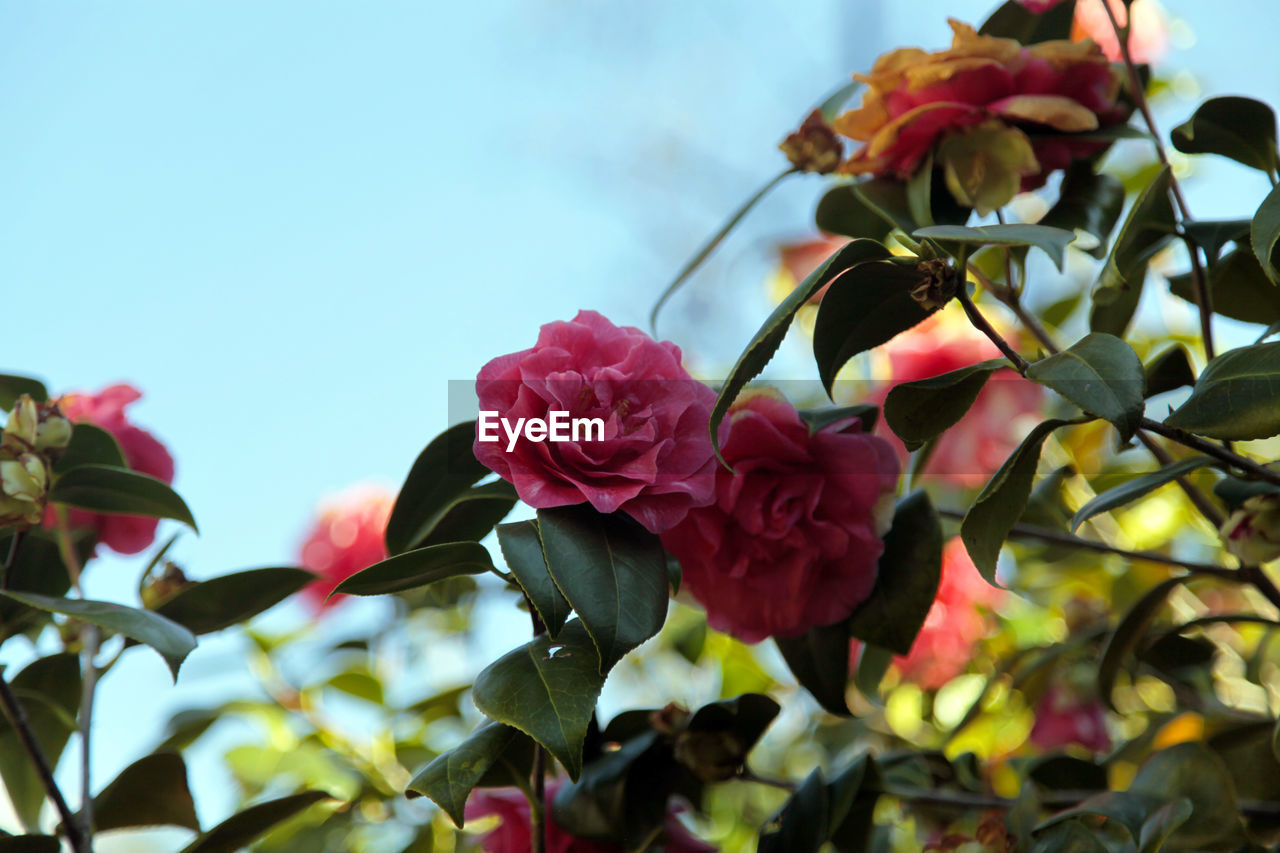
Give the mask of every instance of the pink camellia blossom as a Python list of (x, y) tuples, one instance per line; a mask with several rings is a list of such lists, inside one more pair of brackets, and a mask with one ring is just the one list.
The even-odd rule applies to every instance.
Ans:
[(845, 619), (869, 595), (875, 583), (883, 536), (892, 520), (893, 494), (900, 468), (889, 443), (863, 431), (855, 418), (812, 432), (789, 403), (774, 394), (758, 392), (740, 399), (731, 410), (732, 426), (722, 452), (733, 471), (721, 467), (717, 473), (715, 504), (691, 511), (685, 521), (663, 534), (663, 544), (683, 566), (683, 587), (705, 607), (709, 625), (749, 643), (772, 636), (789, 637)]
[[(680, 349), (670, 342), (657, 342), (637, 328), (616, 326), (595, 311), (580, 311), (572, 321), (544, 324), (534, 347), (492, 360), (480, 370), (476, 384), (482, 414), (473, 451), (480, 462), (514, 485), (520, 498), (535, 509), (589, 503), (601, 513), (626, 512), (651, 532), (658, 533), (678, 523), (691, 508), (704, 506), (714, 500), (716, 462), (707, 430), (716, 395), (709, 387), (693, 379), (682, 365)], [(550, 421), (554, 412), (565, 412), (570, 419), (598, 419), (603, 422), (602, 434), (588, 426), (569, 440), (536, 439), (526, 432), (512, 441), (505, 428), (494, 426), (488, 434), (497, 440), (484, 441), (485, 412), (495, 413), (515, 430), (518, 419)]]
[(1096, 699), (1083, 699), (1071, 689), (1061, 684), (1055, 684), (1050, 686), (1036, 706), (1034, 723), (1029, 738), (1033, 744), (1047, 750), (1059, 749), (1072, 744), (1080, 745), (1092, 752), (1098, 753), (1110, 749), (1111, 742), (1106, 729), (1105, 712), (1101, 703)]
[(304, 587), (302, 595), (316, 611), (320, 611), (336, 603), (341, 597), (327, 598), (330, 592), (346, 578), (388, 557), (382, 536), (395, 499), (382, 489), (364, 485), (353, 487), (323, 503), (319, 514), (300, 548), (299, 561), (301, 567), (318, 574), (320, 578)]
[[(479, 844), (486, 853), (529, 853), (531, 848), (530, 809), (525, 793), (513, 788), (479, 789), (473, 793), (465, 809), (465, 818), (470, 821), (492, 816), (500, 818), (500, 824), (479, 838)], [(625, 853), (625, 847), (583, 839), (572, 835), (557, 826), (548, 807), (546, 814), (548, 823), (546, 830), (546, 853)], [(665, 821), (663, 849), (667, 853), (714, 853), (719, 849), (694, 837), (677, 819), (674, 810), (669, 810)], [(561, 783), (553, 780), (546, 785), (546, 802), (552, 800)]]
[[(1164, 14), (1156, 0), (1134, 0), (1127, 10), (1125, 0), (1107, 0), (1118, 23), (1123, 27), (1132, 15), (1128, 44), (1130, 55), (1135, 63), (1150, 63), (1162, 57), (1169, 47), (1169, 33)], [(1102, 0), (1078, 0), (1074, 17), (1072, 35), (1073, 40), (1092, 39), (1112, 62), (1120, 62), (1123, 57), (1115, 32)]]
[[(93, 424), (112, 434), (116, 440), (128, 465), (131, 469), (171, 484), (175, 473), (174, 459), (165, 446), (149, 432), (133, 424), (126, 413), (126, 408), (143, 396), (135, 387), (123, 383), (110, 386), (95, 394), (79, 392), (66, 393), (57, 402), (63, 414), (71, 421)], [(159, 519), (137, 516), (94, 513), (77, 509), (68, 509), (68, 522), (71, 527), (89, 527), (95, 529), (100, 543), (121, 554), (136, 554), (146, 549), (154, 540)], [(50, 512), (45, 515), (45, 527), (53, 526), (55, 516)]]
[[(949, 541), (944, 548), (941, 576), (938, 593), (922, 627), (907, 655), (895, 657), (894, 664), (904, 679), (927, 689), (937, 689), (966, 670), (977, 642), (987, 635), (993, 627), (989, 612), (1004, 601), (1004, 592), (988, 584), (976, 569), (961, 540), (957, 537)], [(854, 641), (851, 648), (851, 660), (855, 662), (861, 643)]]

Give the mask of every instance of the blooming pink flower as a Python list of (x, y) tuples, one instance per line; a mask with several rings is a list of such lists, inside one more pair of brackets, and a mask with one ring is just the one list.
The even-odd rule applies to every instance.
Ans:
[[(978, 572), (960, 539), (956, 537), (949, 541), (944, 549), (939, 589), (921, 630), (907, 655), (896, 657), (894, 663), (904, 679), (927, 689), (939, 688), (967, 669), (975, 644), (992, 630), (992, 621), (988, 611), (998, 606), (1004, 599), (1004, 592), (989, 585)], [(850, 658), (855, 659), (861, 643), (853, 641)]]
[(1078, 744), (1093, 752), (1104, 752), (1112, 746), (1106, 729), (1105, 712), (1098, 699), (1085, 700), (1063, 685), (1055, 684), (1050, 686), (1036, 706), (1034, 723), (1029, 738), (1032, 743), (1046, 750), (1058, 749), (1071, 744)]
[[(529, 853), (531, 848), (530, 811), (528, 800), (522, 791), (512, 788), (498, 789), (479, 789), (473, 793), (465, 809), (465, 818), (469, 820), (492, 816), (500, 818), (499, 825), (480, 837), (479, 842), (485, 853)], [(551, 809), (547, 809), (546, 853), (625, 853), (625, 848), (616, 845), (586, 840), (569, 834), (557, 826), (551, 814)], [(675, 810), (669, 810), (664, 827), (665, 839), (663, 849), (668, 853), (714, 853), (718, 848), (701, 841), (692, 835), (675, 817)], [(549, 803), (562, 783), (552, 781), (546, 785), (546, 798)]]
[[(165, 446), (149, 432), (133, 424), (126, 415), (126, 408), (143, 395), (129, 384), (115, 384), (96, 394), (73, 392), (62, 396), (58, 402), (63, 414), (72, 421), (96, 425), (114, 436), (130, 468), (171, 484), (175, 473), (174, 460)], [(97, 531), (98, 541), (120, 554), (134, 554), (145, 550), (154, 540), (158, 519), (148, 517), (94, 513), (72, 508), (67, 515), (71, 527), (91, 527)], [(45, 527), (52, 526), (54, 517), (51, 511), (45, 515)]]
[(864, 434), (855, 419), (812, 433), (789, 403), (771, 394), (757, 393), (739, 400), (732, 411), (732, 425), (723, 453), (733, 472), (721, 467), (717, 473), (715, 504), (691, 511), (685, 521), (663, 534), (663, 543), (683, 567), (683, 585), (705, 608), (710, 626), (752, 643), (770, 636), (796, 636), (816, 626), (835, 623), (847, 617), (870, 593), (875, 582), (883, 535), (891, 521), (893, 494), (900, 468), (890, 445), (880, 437)]
[(319, 575), (319, 579), (307, 585), (301, 593), (318, 612), (336, 603), (340, 597), (326, 598), (333, 588), (350, 576), (386, 558), (383, 535), (394, 501), (393, 497), (381, 489), (357, 485), (322, 505), (320, 513), (301, 546), (299, 562), (302, 567)]
[(481, 411), (494, 412), (514, 425), (518, 418), (549, 420), (551, 411), (567, 412), (570, 418), (597, 418), (603, 421), (603, 438), (587, 429), (572, 441), (537, 441), (521, 436), (510, 449), (506, 432), (496, 429), (497, 441), (482, 441), (479, 427), (473, 453), (480, 462), (514, 485), (520, 498), (535, 509), (589, 503), (601, 513), (626, 512), (654, 534), (678, 523), (691, 508), (704, 506), (714, 499), (716, 463), (707, 430), (716, 395), (709, 387), (693, 379), (682, 366), (680, 349), (670, 342), (656, 342), (635, 327), (618, 327), (594, 311), (580, 311), (573, 321), (544, 324), (533, 348), (496, 358), (481, 368), (476, 384)]
[[(1169, 45), (1168, 27), (1162, 11), (1155, 0), (1135, 0), (1127, 10), (1124, 0), (1109, 0), (1110, 7), (1120, 25), (1125, 26), (1130, 13), (1133, 17), (1128, 44), (1131, 57), (1135, 63), (1150, 63), (1163, 56)], [(1097, 43), (1107, 58), (1114, 62), (1122, 61), (1122, 53), (1113, 27), (1101, 0), (1078, 0), (1073, 24), (1072, 39), (1090, 38)]]

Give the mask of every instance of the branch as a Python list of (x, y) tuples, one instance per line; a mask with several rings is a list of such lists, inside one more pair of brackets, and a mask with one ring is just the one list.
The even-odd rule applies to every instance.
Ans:
[(1280, 485), (1280, 473), (1253, 461), (1239, 454), (1187, 432), (1148, 418), (1143, 418), (1141, 428), (1163, 436), (1185, 446), (1221, 460), (1235, 468), (1274, 485)]
[(960, 302), (967, 316), (972, 324), (992, 341), (1000, 351), (1011, 363), (1020, 374), (1025, 376), (1029, 365), (990, 324), (973, 303), (962, 282), (956, 293), (956, 297)]

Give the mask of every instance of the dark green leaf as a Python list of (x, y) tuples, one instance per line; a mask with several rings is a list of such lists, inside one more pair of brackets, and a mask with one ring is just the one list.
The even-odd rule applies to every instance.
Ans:
[(1215, 484), (1213, 490), (1215, 495), (1233, 510), (1239, 507), (1245, 500), (1256, 495), (1280, 493), (1280, 487), (1273, 484), (1258, 480), (1246, 480), (1231, 476), (1227, 476)]
[(852, 764), (832, 779), (828, 786), (830, 840), (837, 853), (861, 853), (869, 849), (868, 838), (873, 826), (874, 811), (881, 782), (879, 771), (873, 755), (863, 754)]
[(923, 279), (923, 274), (914, 266), (885, 261), (862, 264), (837, 279), (822, 300), (815, 323), (813, 349), (820, 376), (829, 395), (838, 372), (851, 358), (882, 344), (926, 319), (934, 312), (924, 308), (912, 296), (912, 291)]
[[(1228, 253), (1207, 271), (1207, 287), (1215, 313), (1248, 323), (1267, 324), (1280, 321), (1280, 289), (1269, 280), (1259, 264), (1248, 240), (1243, 240), (1239, 247)], [(1169, 277), (1170, 292), (1189, 303), (1196, 304), (1192, 277), (1190, 273)]]
[(537, 525), (533, 520), (501, 525), (497, 529), (497, 539), (506, 564), (529, 599), (550, 636), (556, 637), (570, 614), (571, 608), (549, 573)]
[(889, 252), (880, 244), (870, 240), (855, 239), (832, 255), (814, 271), (784, 299), (755, 334), (731, 371), (717, 398), (710, 420), (709, 429), (713, 445), (719, 455), (719, 427), (730, 406), (746, 384), (763, 369), (781, 344), (796, 312), (820, 290), (838, 276), (860, 264), (870, 261), (889, 257)]
[(1112, 334), (1119, 337), (1124, 336), (1139, 304), (1147, 272), (1147, 264), (1142, 264), (1134, 268), (1127, 283), (1112, 266), (1104, 266), (1095, 287), (1113, 296), (1108, 302), (1092, 301), (1089, 312), (1089, 327), (1091, 331)]
[(334, 589), (333, 594), (379, 595), (406, 591), (458, 576), (480, 574), (494, 569), (491, 558), (487, 550), (477, 542), (456, 542), (429, 546), (405, 552), (375, 564), (347, 578)]
[(1250, 239), (1255, 255), (1268, 278), (1274, 283), (1280, 283), (1280, 186), (1272, 189), (1259, 208), (1250, 226)]
[(981, 35), (1012, 39), (1024, 44), (1070, 38), (1074, 13), (1075, 2), (1060, 3), (1044, 13), (1038, 14), (1030, 11), (1017, 0), (1006, 0), (986, 21), (979, 30)]
[(758, 853), (817, 853), (830, 835), (829, 799), (826, 785), (821, 770), (815, 769), (801, 784), (780, 810), (762, 827), (757, 848)]
[(142, 473), (106, 465), (91, 464), (80, 466), (61, 474), (49, 494), (52, 501), (105, 514), (120, 514), (175, 519), (197, 530), (193, 516), (182, 498), (167, 485), (158, 479)]
[(826, 711), (839, 716), (852, 716), (844, 699), (849, 676), (850, 636), (846, 623), (825, 626), (816, 626), (798, 637), (775, 637), (775, 642), (789, 668), (801, 686), (805, 688)]
[(781, 710), (780, 705), (773, 699), (763, 694), (747, 693), (733, 698), (710, 703), (699, 708), (689, 720), (686, 731), (698, 733), (715, 732), (730, 734), (740, 746), (744, 756), (750, 751)]
[(1231, 440), (1246, 440), (1270, 437), (1280, 432), (1280, 406), (1276, 402), (1280, 392), (1280, 341), (1237, 348), (1221, 354), (1211, 361), (1199, 377), (1188, 400), (1165, 420), (1167, 425), (1212, 438)]
[(289, 567), (272, 567), (233, 573), (186, 586), (155, 608), (156, 612), (186, 628), (197, 635), (219, 631), (242, 622), (270, 608), (315, 579), (315, 575), (302, 569)]
[(1193, 802), (1187, 798), (1182, 798), (1165, 805), (1154, 811), (1141, 827), (1139, 839), (1139, 853), (1157, 853), (1173, 833), (1190, 818), (1194, 810)]
[(181, 756), (172, 752), (160, 752), (146, 756), (130, 765), (94, 798), (94, 825), (97, 830), (166, 825), (184, 827), (199, 832), (200, 828), (188, 782), (186, 765)]
[(1209, 153), (1223, 156), (1264, 172), (1275, 173), (1277, 166), (1276, 139), (1276, 121), (1273, 109), (1261, 102), (1247, 97), (1228, 96), (1211, 98), (1199, 106), (1188, 121), (1174, 128), (1170, 134), (1174, 147), (1182, 153), (1191, 154)]
[(884, 537), (884, 550), (879, 558), (877, 580), (870, 596), (855, 610), (848, 623), (848, 631), (853, 637), (902, 655), (908, 654), (936, 596), (941, 574), (943, 535), (940, 520), (925, 491), (915, 491), (898, 503), (891, 528)]
[(28, 395), (37, 402), (45, 402), (48, 398), (47, 390), (43, 383), (33, 378), (8, 374), (0, 374), (0, 410), (7, 411), (11, 410), (17, 398), (24, 394)]
[(1180, 344), (1175, 344), (1162, 352), (1144, 366), (1145, 384), (1145, 396), (1149, 398), (1185, 386), (1194, 386), (1195, 376), (1187, 350)]
[(1106, 256), (1109, 237), (1123, 209), (1125, 194), (1123, 183), (1111, 175), (1094, 172), (1092, 163), (1081, 161), (1073, 165), (1066, 173), (1061, 186), (1058, 200), (1038, 224), (1071, 231), (1078, 229), (1097, 237), (1098, 245), (1089, 252), (1098, 259)]
[(475, 434), (475, 421), (469, 421), (451, 427), (432, 441), (416, 459), (399, 494), (386, 526), (385, 537), (387, 553), (394, 556), (415, 548), (425, 540), (448, 513), (458, 496), (491, 472), (476, 460), (472, 451)]
[(1111, 510), (1129, 503), (1171, 482), (1180, 476), (1198, 468), (1213, 464), (1215, 460), (1205, 455), (1183, 459), (1150, 473), (1135, 477), (1120, 485), (1102, 492), (1089, 501), (1076, 512), (1071, 521), (1070, 529), (1074, 531), (1086, 520), (1100, 513)]
[[(10, 680), (13, 692), (25, 711), (30, 727), (46, 758), (55, 766), (69, 738), (75, 730), (81, 690), (80, 668), (76, 655), (65, 653), (36, 659)], [(36, 830), (42, 805), (45, 800), (45, 789), (18, 736), (5, 715), (0, 715), (0, 773), (15, 811), (23, 825), (32, 831)]]
[(659, 740), (657, 731), (650, 730), (624, 742), (618, 749), (603, 754), (586, 764), (579, 780), (562, 786), (556, 793), (552, 806), (555, 824), (576, 837), (606, 844), (615, 849), (642, 849), (661, 827), (666, 816), (667, 802), (680, 775), (680, 769), (673, 758), (670, 747)]
[(279, 824), (299, 814), (318, 802), (330, 799), (329, 795), (321, 791), (308, 791), (261, 803), (243, 810), (202, 835), (181, 851), (181, 853), (236, 853), (244, 848)]
[(1170, 196), (1171, 172), (1165, 166), (1139, 195), (1124, 222), (1092, 292), (1095, 309), (1101, 309), (1097, 323), (1090, 322), (1093, 330), (1121, 334), (1127, 325), (1138, 302), (1148, 263), (1172, 238), (1175, 230), (1175, 219)]
[(73, 468), (84, 465), (104, 465), (116, 468), (129, 468), (128, 464), (114, 436), (108, 431), (89, 423), (75, 423), (73, 427), (70, 442), (54, 466), (54, 474), (61, 475)]
[(799, 410), (798, 414), (809, 427), (810, 435), (827, 427), (855, 417), (861, 422), (862, 431), (866, 433), (873, 432), (879, 411), (877, 406), (870, 404), (857, 404), (851, 406), (819, 409)]
[(59, 853), (63, 849), (60, 841), (57, 837), (40, 835), (25, 835), (21, 836), (0, 836), (0, 853)]
[(864, 643), (860, 651), (854, 675), (854, 683), (860, 693), (874, 704), (879, 704), (879, 686), (893, 660), (894, 654), (887, 649)]
[(1216, 263), (1225, 245), (1249, 237), (1251, 221), (1247, 219), (1221, 220), (1195, 221), (1184, 224), (1184, 229), (1197, 245), (1203, 248), (1211, 265)]
[(883, 241), (894, 227), (865, 202), (853, 184), (838, 184), (826, 192), (818, 204), (815, 214), (815, 223), (820, 230), (832, 234)]
[(1049, 420), (1036, 426), (980, 492), (962, 522), (961, 535), (967, 550), (983, 577), (990, 583), (995, 583), (996, 565), (1000, 549), (1010, 530), (1022, 514), (1029, 496), (1042, 445), (1052, 431), (1071, 422), (1063, 420)]
[[(70, 587), (70, 576), (61, 556), (55, 532), (37, 528), (27, 531), (7, 576), (7, 587), (12, 590), (54, 596), (63, 596)], [(33, 609), (11, 600), (0, 597), (0, 640), (24, 631), (36, 631), (50, 619), (47, 612)], [(83, 566), (92, 555), (96, 535), (91, 529), (81, 528), (72, 531), (74, 549)], [(8, 554), (12, 536), (0, 532), (0, 554)]]
[(442, 510), (438, 519), (419, 542), (417, 547), (460, 541), (479, 541), (489, 534), (499, 522), (508, 515), (518, 500), (514, 487), (504, 479), (472, 487), (453, 497)]
[[(1041, 826), (1049, 826), (1047, 831), (1037, 836), (1035, 843), (1031, 848), (1031, 853), (1107, 853), (1108, 848), (1098, 840), (1094, 833), (1075, 820), (1061, 820), (1051, 819)], [(1083, 805), (1070, 812), (1071, 816), (1105, 813), (1089, 809), (1084, 809)], [(1122, 797), (1124, 792), (1102, 796)]]
[(523, 748), (531, 754), (531, 743), (525, 735), (512, 727), (496, 722), (486, 722), (479, 727), (462, 743), (434, 759), (411, 780), (406, 791), (408, 797), (426, 796), (443, 809), (460, 829), (464, 825), (466, 801), (471, 793), (491, 770), (500, 767), (511, 768), (519, 764), (517, 753)]
[(1172, 839), (1179, 847), (1199, 849), (1231, 837), (1238, 832), (1240, 807), (1231, 775), (1221, 759), (1202, 742), (1183, 742), (1155, 753), (1144, 763), (1128, 789), (1130, 793), (1169, 800), (1185, 797), (1191, 801), (1193, 811), (1176, 831)]
[(539, 528), (548, 572), (590, 635), (599, 653), (599, 670), (603, 675), (627, 653), (659, 632), (665, 620), (668, 602), (668, 579), (665, 554), (659, 539), (626, 516), (602, 515), (587, 505), (538, 510)]
[(1124, 663), (1142, 641), (1164, 604), (1171, 591), (1185, 581), (1185, 577), (1180, 576), (1165, 579), (1149, 590), (1129, 609), (1109, 638), (1098, 667), (1097, 684), (1099, 696), (1108, 707), (1115, 710), (1111, 697), (1117, 677)]
[(905, 183), (891, 178), (873, 178), (850, 185), (852, 189), (862, 203), (892, 229), (896, 228), (908, 233), (919, 225), (912, 216)]
[(604, 679), (599, 671), (597, 653), (582, 623), (573, 619), (566, 624), (556, 640), (543, 635), (503, 656), (483, 670), (474, 682), (473, 698), (478, 709), (492, 718), (521, 730), (540, 743), (564, 766), (573, 780), (581, 773), (583, 744)]
[(153, 648), (165, 659), (175, 679), (182, 662), (196, 646), (195, 636), (186, 628), (156, 613), (107, 602), (79, 599), (57, 598), (8, 590), (0, 594), (32, 607), (73, 617), (123, 635)]
[(963, 418), (981, 391), (990, 375), (998, 370), (1008, 368), (1008, 363), (1001, 359), (992, 359), (927, 379), (897, 384), (889, 391), (884, 404), (885, 420), (896, 435), (912, 450), (919, 448), (927, 441), (939, 435)]
[(1063, 269), (1066, 248), (1075, 238), (1074, 231), (1038, 224), (999, 224), (973, 227), (942, 225), (916, 229), (911, 235), (918, 239), (929, 239), (942, 244), (962, 245), (977, 248), (988, 245), (1037, 247), (1045, 251), (1059, 270)]
[(1027, 371), (1027, 378), (1051, 388), (1085, 411), (1106, 419), (1116, 426), (1122, 440), (1127, 441), (1136, 431), (1143, 417), (1145, 377), (1140, 359), (1130, 345), (1112, 335), (1094, 332), (1090, 334), (1063, 351), (1031, 364)]

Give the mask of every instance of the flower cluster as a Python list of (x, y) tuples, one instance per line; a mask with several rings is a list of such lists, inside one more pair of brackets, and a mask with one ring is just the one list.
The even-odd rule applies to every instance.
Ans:
[(0, 438), (0, 525), (27, 527), (39, 524), (44, 515), (51, 475), (51, 457), (66, 447), (70, 440), (71, 426), (56, 405), (37, 404), (30, 396), (24, 394), (17, 399)]

